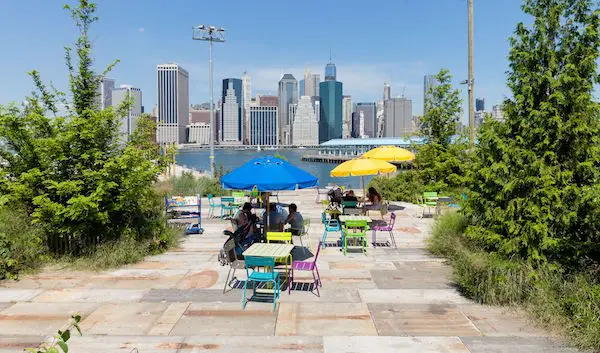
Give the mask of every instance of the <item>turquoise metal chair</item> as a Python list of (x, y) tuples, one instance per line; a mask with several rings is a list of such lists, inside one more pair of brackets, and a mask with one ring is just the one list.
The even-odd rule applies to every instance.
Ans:
[(225, 216), (225, 211), (227, 214), (227, 216), (232, 217), (234, 212), (239, 208), (235, 203), (235, 198), (233, 197), (221, 197), (221, 218), (222, 220)]
[[(253, 282), (253, 296), (256, 296), (256, 288), (258, 283), (273, 283), (273, 311), (276, 311), (277, 300), (280, 296), (281, 289), (280, 288), (280, 278), (279, 273), (275, 271), (275, 259), (271, 257), (265, 257), (245, 256), (244, 258), (247, 277), (244, 285), (244, 289), (242, 301), (242, 307), (245, 308), (248, 301), (247, 294), (247, 287), (249, 282)], [(257, 268), (259, 267), (263, 267), (270, 270), (263, 273), (253, 269), (251, 273), (250, 268)]]
[(214, 195), (210, 194), (207, 196), (209, 204), (209, 209), (208, 216), (209, 218), (214, 217), (214, 211), (216, 207), (217, 207), (221, 208), (222, 206), (220, 203), (218, 204), (215, 203), (215, 199)]
[(326, 212), (322, 212), (322, 224), (323, 222), (325, 228), (321, 243), (321, 245), (324, 249), (325, 245), (326, 239), (329, 232), (341, 232), (342, 230), (339, 222), (337, 219), (327, 218)]

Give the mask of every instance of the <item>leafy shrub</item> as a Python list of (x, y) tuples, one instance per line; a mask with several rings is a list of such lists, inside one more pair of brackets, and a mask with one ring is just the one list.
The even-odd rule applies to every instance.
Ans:
[(172, 195), (187, 195), (189, 196), (198, 194), (203, 195), (214, 194), (212, 195), (219, 196), (224, 195), (226, 191), (221, 189), (217, 179), (211, 177), (203, 176), (196, 177), (191, 173), (185, 172), (180, 176), (173, 177), (158, 184), (158, 188), (163, 195), (167, 194)]

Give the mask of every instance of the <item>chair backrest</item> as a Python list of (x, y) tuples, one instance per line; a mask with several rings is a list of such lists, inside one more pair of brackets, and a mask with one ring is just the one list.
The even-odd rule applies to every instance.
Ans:
[(387, 214), (389, 209), (389, 203), (386, 201), (385, 201), (381, 203), (380, 210), (382, 216)]
[(327, 220), (326, 215), (326, 213), (324, 212), (322, 212), (322, 216), (321, 219), (322, 223), (324, 223), (325, 224)]
[[(235, 242), (233, 238), (227, 241), (224, 245), (224, 250), (226, 254), (226, 256), (227, 264), (231, 264), (233, 262), (237, 259), (237, 257), (235, 253)], [(231, 254), (233, 254), (233, 259), (231, 255)]]
[(292, 238), (292, 233), (290, 232), (267, 232), (267, 243), (269, 243), (272, 241), (283, 241), (289, 243), (287, 244), (291, 244)]
[(235, 201), (234, 197), (221, 197), (221, 203), (224, 204), (230, 204), (235, 202)]
[(348, 228), (366, 228), (367, 225), (367, 221), (365, 220), (347, 220), (345, 223), (345, 227)]
[(247, 270), (250, 267), (267, 267), (274, 268), (275, 264), (275, 259), (272, 257), (263, 257), (249, 256), (245, 256), (244, 259)]
[(425, 201), (437, 198), (438, 196), (437, 192), (424, 192), (423, 195), (423, 199), (424, 197)]
[(232, 196), (236, 202), (241, 202), (243, 201), (245, 197), (245, 193), (243, 192), (232, 192)]
[(209, 204), (209, 205), (213, 206), (214, 204), (214, 195), (212, 194), (208, 194), (207, 196)]
[(320, 250), (323, 244), (322, 245), (322, 241), (319, 241), (319, 243), (317, 247), (317, 251), (314, 257), (313, 262), (314, 263), (316, 263), (320, 252)]
[(304, 219), (303, 222), (303, 226), (302, 233), (303, 235), (307, 235), (309, 231), (310, 225), (310, 219)]
[(357, 207), (357, 201), (342, 201), (342, 206), (344, 207), (348, 207), (353, 208)]
[(393, 211), (390, 215), (390, 225), (393, 229), (395, 223), (396, 215)]

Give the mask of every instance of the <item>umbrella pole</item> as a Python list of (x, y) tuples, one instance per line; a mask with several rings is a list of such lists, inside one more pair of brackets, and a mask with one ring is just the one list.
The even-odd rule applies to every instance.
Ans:
[(364, 176), (362, 176), (362, 180), (363, 196), (363, 214), (367, 214), (365, 213), (366, 205), (366, 196), (365, 187)]
[(268, 220), (269, 214), (269, 199), (270, 193), (268, 192), (266, 192), (265, 212), (264, 223), (265, 221), (264, 230), (264, 240), (266, 241), (267, 232), (269, 224), (269, 218)]

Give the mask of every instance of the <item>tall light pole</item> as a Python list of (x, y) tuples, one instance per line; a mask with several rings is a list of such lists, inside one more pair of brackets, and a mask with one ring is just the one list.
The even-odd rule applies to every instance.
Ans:
[(225, 42), (225, 30), (223, 27), (219, 27), (218, 29), (211, 25), (200, 25), (193, 27), (192, 40), (198, 40), (207, 41), (209, 45), (209, 79), (210, 101), (210, 125), (211, 133), (209, 134), (211, 175), (215, 175), (214, 141), (215, 127), (215, 115), (213, 103), (214, 102), (213, 95), (213, 79), (212, 56), (212, 42)]
[(474, 104), (474, 76), (473, 61), (474, 57), (473, 52), (473, 0), (468, 0), (468, 88), (469, 110), (470, 140), (471, 146), (474, 146), (475, 134)]

